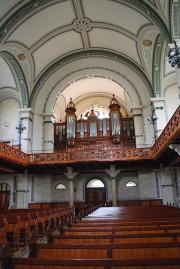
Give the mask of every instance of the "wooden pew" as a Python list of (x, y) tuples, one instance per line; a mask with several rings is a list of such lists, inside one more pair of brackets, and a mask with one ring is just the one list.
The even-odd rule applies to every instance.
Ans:
[(6, 234), (6, 238), (9, 243), (10, 243), (11, 251), (14, 252), (14, 250), (18, 250), (19, 248), (19, 242), (20, 236), (19, 227), (20, 229), (19, 218), (18, 220), (17, 216), (11, 215), (7, 215), (7, 217), (3, 216), (0, 216), (0, 226), (3, 227), (4, 227), (4, 233)]
[(77, 244), (71, 245), (63, 244), (65, 245), (49, 244), (36, 244), (36, 248), (35, 255), (40, 258), (48, 258), (52, 259), (60, 257), (64, 259), (104, 259), (108, 258), (111, 259), (128, 259), (161, 258), (166, 258), (168, 254), (168, 258), (180, 258), (180, 242), (169, 242), (167, 243), (153, 243), (145, 244), (147, 243), (119, 244), (114, 243), (112, 244)]
[(126, 234), (133, 234), (137, 233), (137, 232), (142, 234), (149, 233), (170, 233), (174, 232), (179, 233), (180, 231), (180, 226), (178, 226), (174, 225), (176, 226), (160, 227), (145, 227), (147, 226), (142, 227), (118, 228), (111, 227), (101, 228), (100, 226), (95, 228), (88, 228), (90, 227), (84, 228), (76, 228), (72, 227), (71, 229), (64, 229), (64, 234), (67, 235), (75, 235), (75, 234), (79, 235), (83, 235), (87, 234), (91, 235), (96, 234), (117, 234), (121, 235)]
[(154, 258), (150, 259), (93, 259), (95, 260), (87, 259), (76, 259), (78, 260), (70, 259), (62, 259), (32, 258), (28, 259), (22, 258), (12, 258), (12, 269), (69, 269), (179, 269), (180, 262), (180, 258), (170, 258), (160, 259)]
[[(162, 208), (162, 215), (158, 209), (154, 213), (152, 208), (147, 208), (144, 210), (139, 210), (135, 211), (134, 208), (126, 210), (116, 208), (118, 213), (108, 219), (102, 217), (98, 218), (92, 214), (78, 222), (67, 221), (68, 215), (61, 209), (60, 218), (63, 224), (63, 235), (52, 235), (52, 240), (55, 244), (36, 244), (36, 250), (35, 252), (38, 257), (32, 257), (29, 259), (12, 258), (12, 269), (77, 269), (146, 269), (180, 269), (180, 220), (179, 211), (173, 211), (169, 214), (169, 208)], [(58, 240), (62, 240), (59, 245)]]
[(107, 235), (70, 235), (72, 236), (64, 235), (53, 235), (51, 239), (51, 243), (58, 244), (93, 244), (112, 243), (121, 243), (125, 244), (130, 243), (148, 243), (146, 244), (152, 243), (173, 242), (180, 242), (180, 233), (157, 233), (151, 234), (153, 233), (142, 234), (136, 233), (138, 234), (120, 235), (115, 235), (111, 234)]
[(0, 268), (3, 269), (7, 269), (9, 267), (11, 255), (11, 248), (10, 244), (7, 240), (6, 235), (6, 231), (4, 226), (1, 226), (0, 229)]
[(173, 220), (175, 221), (170, 220), (169, 222), (167, 221), (162, 221), (154, 222), (150, 221), (146, 222), (147, 221), (141, 222), (121, 222), (123, 221), (115, 222), (91, 222), (84, 222), (84, 221), (77, 223), (72, 227), (75, 229), (82, 229), (82, 231), (85, 227), (85, 229), (89, 228), (89, 229), (98, 227), (99, 226), (102, 228), (110, 228), (108, 227), (124, 229), (127, 228), (150, 227), (155, 227), (168, 228), (173, 226), (173, 227), (177, 226), (177, 228), (180, 227), (180, 220)]

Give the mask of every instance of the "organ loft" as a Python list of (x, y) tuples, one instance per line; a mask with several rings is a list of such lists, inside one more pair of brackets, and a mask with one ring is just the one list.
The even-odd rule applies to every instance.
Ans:
[(65, 121), (54, 124), (54, 147), (55, 151), (64, 150), (68, 148), (79, 148), (83, 149), (92, 145), (102, 148), (118, 144), (124, 147), (130, 146), (131, 147), (135, 147), (135, 140), (134, 123), (132, 117), (122, 117), (121, 111), (121, 107), (118, 103), (114, 95), (113, 96), (109, 105), (109, 117), (98, 118), (98, 114), (93, 108), (83, 116), (81, 114), (80, 118), (77, 118), (76, 113), (76, 108), (71, 98), (65, 110), (66, 114)]

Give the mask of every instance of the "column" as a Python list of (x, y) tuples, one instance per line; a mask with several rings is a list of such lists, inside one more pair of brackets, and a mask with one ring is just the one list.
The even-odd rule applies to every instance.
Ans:
[(165, 116), (165, 111), (164, 107), (165, 107), (164, 101), (165, 103), (165, 98), (161, 97), (162, 98), (151, 98), (152, 106), (154, 109), (155, 113), (157, 117), (156, 126), (156, 138), (158, 138), (165, 127), (167, 122), (166, 115)]
[(44, 145), (43, 150), (47, 153), (53, 153), (54, 149), (54, 126), (52, 120), (52, 115), (43, 115), (43, 141)]
[(20, 137), (19, 141), (21, 148), (21, 150), (28, 153), (31, 152), (32, 148), (32, 132), (33, 118), (34, 114), (30, 107), (25, 109), (20, 109), (19, 114), (20, 112), (19, 127), (25, 127), (23, 131), (17, 135), (21, 136)]
[(142, 111), (142, 107), (138, 107), (140, 108), (132, 108), (134, 121), (135, 135), (136, 143), (136, 147), (139, 148), (145, 147), (144, 131), (143, 126), (144, 126), (143, 121)]
[(112, 206), (117, 206), (117, 191), (116, 182), (116, 178), (117, 174), (121, 171), (120, 170), (116, 170), (115, 167), (115, 165), (110, 165), (110, 169), (109, 170), (105, 170), (106, 173), (111, 177), (112, 185)]
[(65, 173), (65, 174), (69, 180), (69, 205), (70, 207), (74, 207), (74, 181), (73, 183), (74, 179), (78, 173), (73, 173), (73, 168), (71, 167), (67, 167), (67, 171), (69, 172)]

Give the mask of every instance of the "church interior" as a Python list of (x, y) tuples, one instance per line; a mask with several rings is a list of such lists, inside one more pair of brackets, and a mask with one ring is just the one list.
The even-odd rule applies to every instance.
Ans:
[[(85, 269), (145, 269), (178, 269), (180, 265), (179, 253), (180, 229), (180, 135), (180, 0), (20, 0), (1, 0), (0, 19), (0, 213), (0, 268), (5, 269)], [(27, 255), (27, 251), (31, 259), (21, 257)], [(152, 244), (152, 249), (147, 249), (148, 244)], [(72, 254), (75, 248), (78, 255)]]

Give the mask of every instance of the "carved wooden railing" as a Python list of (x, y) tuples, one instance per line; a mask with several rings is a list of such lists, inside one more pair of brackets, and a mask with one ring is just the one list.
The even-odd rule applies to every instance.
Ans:
[(27, 154), (21, 151), (6, 144), (2, 143), (0, 143), (0, 160), (2, 160), (18, 164), (18, 165), (27, 166), (27, 161), (28, 159)]
[(30, 154), (26, 154), (12, 147), (2, 143), (0, 143), (0, 160), (4, 160), (21, 165), (23, 165), (54, 164), (58, 163), (65, 164), (79, 162), (102, 161), (127, 161), (146, 160), (157, 159), (167, 148), (176, 138), (180, 136), (180, 105), (157, 140), (155, 144), (152, 148), (124, 148), (119, 145), (106, 147), (92, 146), (82, 148), (80, 147), (75, 148), (53, 153), (44, 153)]
[(159, 157), (167, 148), (171, 143), (176, 140), (176, 138), (180, 137), (180, 106), (179, 106), (173, 115), (163, 131), (152, 148), (152, 153), (153, 159), (155, 159)]
[(116, 147), (118, 148), (111, 150), (110, 149), (106, 150), (99, 150), (73, 151), (69, 152), (65, 151), (55, 153), (39, 154), (31, 154), (30, 157), (30, 162), (37, 165), (45, 163), (43, 164), (51, 163), (55, 164), (60, 162), (61, 163), (83, 162), (98, 161), (116, 161), (121, 160), (128, 161), (133, 160), (150, 159), (152, 158), (151, 153), (151, 149), (149, 148), (140, 148), (142, 149), (134, 148), (128, 148), (124, 149)]

